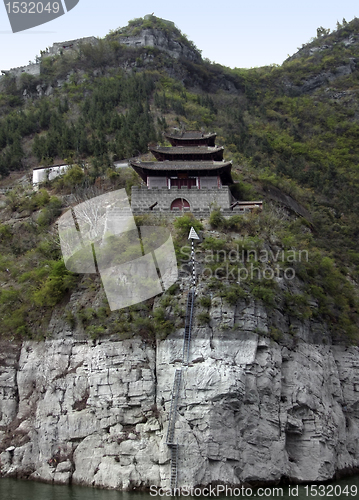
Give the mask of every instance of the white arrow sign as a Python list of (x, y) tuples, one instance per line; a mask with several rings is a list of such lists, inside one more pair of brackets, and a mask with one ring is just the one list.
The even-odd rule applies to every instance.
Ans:
[(200, 239), (195, 230), (192, 226), (191, 228), (188, 239), (195, 239), (199, 240)]

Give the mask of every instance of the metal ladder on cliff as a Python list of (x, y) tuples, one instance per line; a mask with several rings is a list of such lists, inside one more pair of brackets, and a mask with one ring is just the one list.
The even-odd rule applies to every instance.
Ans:
[[(178, 465), (178, 459), (179, 447), (178, 443), (174, 443), (175, 425), (180, 387), (182, 375), (182, 369), (176, 369), (173, 387), (171, 404), (166, 442), (171, 451), (171, 474), (170, 483), (172, 492), (177, 489)], [(193, 267), (192, 276), (192, 285), (188, 293), (183, 344), (183, 349), (182, 366), (188, 366), (191, 337), (194, 304), (196, 285), (196, 278), (194, 254), (194, 239), (200, 239), (192, 226), (189, 236), (192, 246), (192, 263)]]
[(169, 421), (167, 433), (166, 444), (171, 450), (171, 478), (170, 480), (171, 490), (177, 488), (178, 458), (178, 444), (174, 443), (175, 426), (179, 394), (182, 376), (182, 369), (177, 369), (175, 373), (175, 377), (173, 386), (172, 395), (171, 405), (169, 417)]
[(172, 491), (174, 491), (177, 487), (178, 462), (178, 455), (179, 449), (178, 444), (172, 444), (171, 447), (171, 475), (170, 486)]
[(194, 306), (195, 290), (193, 287), (188, 293), (187, 304), (185, 324), (184, 338), (183, 351), (183, 364), (188, 366), (189, 359), (189, 355), (191, 336), (193, 313)]

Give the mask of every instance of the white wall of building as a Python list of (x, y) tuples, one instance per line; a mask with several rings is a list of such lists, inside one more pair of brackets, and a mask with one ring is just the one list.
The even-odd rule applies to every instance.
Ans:
[(69, 166), (70, 165), (61, 165), (57, 166), (47, 167), (42, 168), (38, 168), (33, 170), (33, 185), (34, 187), (47, 180), (52, 180), (65, 172)]

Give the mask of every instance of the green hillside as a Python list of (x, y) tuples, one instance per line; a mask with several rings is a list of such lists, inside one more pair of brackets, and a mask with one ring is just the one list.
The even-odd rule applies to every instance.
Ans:
[[(331, 34), (319, 28), (318, 36), (280, 66), (232, 70), (201, 58), (200, 52), (174, 25), (154, 17), (132, 20), (127, 27), (113, 31), (95, 46), (83, 44), (79, 50), (42, 60), (41, 75), (36, 77), (25, 74), (18, 79), (9, 75), (0, 78), (0, 182), (5, 187), (36, 165), (64, 161), (76, 165), (62, 178), (46, 184), (38, 194), (19, 187), (4, 197), (0, 228), (1, 334), (13, 337), (46, 335), (48, 322), (55, 304), (66, 309), (70, 291), (79, 286), (88, 295), (100, 285), (96, 277), (84, 279), (66, 271), (61, 260), (54, 223), (66, 204), (66, 194), (85, 190), (129, 188), (139, 181), (133, 171), (125, 170), (117, 173), (112, 161), (146, 153), (149, 142), (163, 142), (162, 132), (173, 127), (215, 130), (228, 158), (233, 160), (234, 177), (238, 182), (232, 188), (233, 195), (245, 200), (261, 198), (265, 201), (263, 213), (225, 220), (214, 210), (209, 224), (220, 233), (216, 239), (207, 235), (200, 249), (230, 251), (240, 242), (244, 250), (278, 249), (284, 252), (283, 266), (290, 261), (290, 252), (308, 251), (308, 261), (293, 262), (298, 280), (295, 289), (280, 290), (275, 280), (253, 280), (240, 285), (234, 280), (224, 280), (218, 292), (230, 302), (251, 297), (263, 301), (270, 311), (277, 307), (300, 320), (315, 318), (331, 325), (334, 340), (359, 342), (358, 307), (359, 252), (358, 247), (359, 170), (359, 65), (359, 19), (341, 25)], [(67, 315), (69, 323), (80, 320), (91, 336), (114, 332), (124, 335), (139, 331), (160, 331), (164, 336), (180, 312), (167, 313), (174, 296), (167, 293), (151, 324), (146, 319), (153, 301), (134, 310), (110, 313), (106, 303), (100, 308)], [(140, 35), (144, 29), (161, 33), (168, 46), (180, 47), (188, 56), (174, 58), (168, 51), (153, 47), (128, 47), (120, 43), (124, 37)], [(175, 224), (177, 250), (185, 241), (185, 231), (194, 221), (183, 218)], [(299, 216), (293, 205), (302, 207)], [(293, 203), (283, 202), (286, 194)], [(279, 334), (273, 326), (273, 338)]]

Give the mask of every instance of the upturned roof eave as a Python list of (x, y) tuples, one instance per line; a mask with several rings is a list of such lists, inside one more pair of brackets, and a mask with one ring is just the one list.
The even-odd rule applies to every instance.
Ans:
[(225, 178), (228, 184), (232, 184), (233, 180), (231, 174), (232, 161), (202, 161), (186, 163), (184, 162), (167, 161), (149, 162), (144, 162), (137, 160), (130, 160), (130, 164), (145, 182), (148, 176), (157, 172), (161, 175), (166, 172), (207, 172), (217, 172), (218, 175)]
[(210, 155), (218, 153), (225, 150), (223, 146), (175, 146), (171, 147), (155, 146), (148, 149), (154, 154), (156, 153), (172, 155), (182, 155), (186, 154), (191, 155)]
[(164, 134), (165, 137), (169, 139), (182, 140), (199, 140), (199, 141), (203, 140), (207, 140), (209, 139), (217, 136), (217, 133), (211, 133), (203, 134), (200, 136), (197, 132), (197, 134), (189, 132), (185, 133), (181, 134), (182, 135), (168, 134)]

